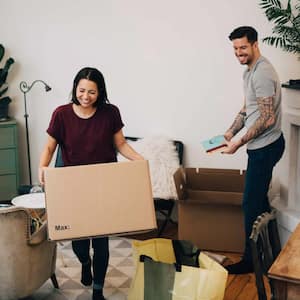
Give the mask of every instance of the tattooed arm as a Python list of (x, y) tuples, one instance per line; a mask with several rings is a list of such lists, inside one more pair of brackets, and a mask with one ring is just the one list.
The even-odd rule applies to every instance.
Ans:
[(230, 141), (234, 135), (235, 136), (244, 126), (244, 125), (246, 113), (245, 103), (242, 109), (241, 109), (235, 118), (234, 122), (233, 123), (229, 129), (225, 132), (224, 136), (227, 141)]
[(259, 117), (256, 121), (247, 131), (244, 136), (243, 136), (238, 140), (234, 142), (228, 142), (227, 145), (228, 147), (222, 153), (232, 154), (236, 152), (240, 147), (247, 143), (252, 139), (255, 138), (264, 132), (264, 131), (275, 123), (274, 102), (274, 96), (270, 97), (262, 97), (257, 99), (258, 108), (260, 113)]
[(274, 97), (266, 97), (262, 98), (257, 98), (258, 108), (260, 112), (260, 116), (253, 125), (253, 126), (249, 128), (245, 135), (241, 138), (241, 141), (243, 145), (245, 144), (252, 139), (257, 137), (258, 136), (275, 123), (274, 101)]

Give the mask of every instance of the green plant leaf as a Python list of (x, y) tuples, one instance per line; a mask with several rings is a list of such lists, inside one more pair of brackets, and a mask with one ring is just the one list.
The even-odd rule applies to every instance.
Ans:
[(6, 77), (7, 79), (9, 69), (14, 62), (14, 59), (10, 57), (9, 60), (8, 58), (3, 69), (0, 69), (0, 88), (6, 81)]
[(291, 3), (291, 0), (288, 0), (287, 7), (286, 12), (287, 10), (287, 13), (291, 14), (292, 10), (291, 5), (290, 1)]
[(265, 13), (269, 21), (273, 21), (276, 24), (284, 24), (290, 21), (290, 16), (292, 15), (285, 10), (277, 8), (270, 8), (266, 10)]
[(300, 13), (299, 15), (295, 17), (293, 22), (297, 28), (300, 28)]
[(4, 97), (0, 99), (0, 104), (1, 104), (4, 105), (2, 104), (6, 105), (10, 103), (11, 102), (11, 98), (9, 97)]
[(294, 27), (281, 25), (278, 25), (273, 28), (273, 33), (274, 33), (287, 39), (288, 40), (297, 42), (298, 40), (300, 43), (300, 32), (296, 31)]
[(291, 45), (286, 45), (284, 50), (291, 53), (296, 53), (294, 54), (300, 53), (300, 48), (299, 46)]
[(282, 47), (284, 44), (285, 46), (285, 41), (282, 37), (270, 36), (271, 37), (267, 37), (263, 38), (263, 42), (264, 42), (272, 46), (279, 47), (277, 46)]
[(281, 8), (281, 4), (279, 0), (261, 0), (260, 4), (259, 5), (264, 9), (266, 9), (274, 7)]
[(0, 61), (1, 61), (4, 55), (5, 51), (5, 50), (2, 44), (0, 44)]
[(4, 89), (0, 91), (0, 97), (2, 97), (2, 95), (3, 95), (7, 92), (8, 88), (7, 86), (5, 89), (4, 87)]

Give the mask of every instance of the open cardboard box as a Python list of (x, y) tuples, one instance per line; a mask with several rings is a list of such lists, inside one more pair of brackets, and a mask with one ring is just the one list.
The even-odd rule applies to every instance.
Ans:
[(175, 184), (178, 196), (178, 231), (179, 239), (190, 240), (201, 249), (220, 251), (243, 252), (244, 244), (244, 227), (243, 222), (242, 201), (244, 185), (245, 173), (239, 170), (225, 169), (191, 168), (179, 168), (174, 175)]
[(79, 166), (58, 168), (45, 168), (45, 197), (48, 225), (48, 236), (50, 240), (61, 240), (76, 239), (99, 236), (132, 233), (152, 230), (157, 227), (150, 179), (148, 161), (129, 161), (131, 162), (110, 163)]

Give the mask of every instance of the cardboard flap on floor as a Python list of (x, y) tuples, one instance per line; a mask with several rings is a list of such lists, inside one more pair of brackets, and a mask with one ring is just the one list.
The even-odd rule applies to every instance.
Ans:
[(58, 168), (45, 168), (45, 195), (48, 224), (48, 237), (52, 240), (64, 240), (107, 235), (123, 234), (151, 230), (157, 227), (150, 179), (148, 161), (129, 161), (131, 162), (110, 163), (79, 166)]

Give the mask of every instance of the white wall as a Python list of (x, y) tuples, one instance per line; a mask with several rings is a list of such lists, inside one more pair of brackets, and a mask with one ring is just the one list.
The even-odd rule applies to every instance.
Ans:
[[(207, 155), (201, 149), (200, 141), (213, 135), (223, 133), (231, 123), (235, 115), (242, 105), (242, 74), (244, 67), (240, 66), (233, 54), (232, 46), (227, 37), (234, 27), (242, 25), (251, 25), (257, 28), (262, 37), (271, 33), (271, 27), (258, 5), (258, 1), (240, 0), (221, 1), (179, 0), (129, 0), (125, 1), (117, 0), (104, 1), (98, 0), (49, 0), (0, 1), (0, 42), (7, 48), (7, 54), (15, 58), (16, 62), (9, 76), (10, 87), (9, 94), (13, 99), (11, 107), (11, 115), (15, 117), (19, 124), (22, 183), (27, 183), (23, 96), (19, 89), (19, 83), (23, 80), (29, 83), (36, 79), (42, 79), (52, 86), (52, 92), (45, 93), (43, 87), (36, 85), (28, 94), (29, 117), (33, 179), (37, 181), (36, 171), (40, 153), (46, 138), (45, 132), (52, 112), (56, 106), (68, 102), (74, 75), (83, 66), (93, 66), (99, 68), (105, 76), (110, 101), (119, 106), (125, 125), (124, 134), (135, 136), (165, 135), (173, 139), (183, 140), (185, 147), (185, 166), (236, 168), (246, 168), (246, 156), (243, 148), (235, 156)], [(263, 54), (273, 62), (283, 82), (291, 78), (299, 78), (299, 63), (294, 56), (262, 44), (261, 49)]]

